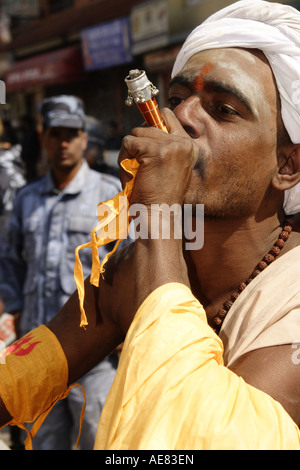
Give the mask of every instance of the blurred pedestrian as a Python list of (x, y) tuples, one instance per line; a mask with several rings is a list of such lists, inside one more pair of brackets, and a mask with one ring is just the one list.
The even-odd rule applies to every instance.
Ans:
[(120, 150), (122, 142), (123, 136), (119, 129), (119, 128), (118, 124), (114, 121), (109, 121), (107, 129), (107, 136), (105, 142), (105, 149), (108, 150)]
[(8, 143), (8, 147), (16, 145), (20, 143), (16, 132), (11, 123), (11, 121), (6, 119), (2, 121), (2, 128), (1, 143), (2, 147), (5, 147)]
[[(0, 118), (0, 243), (4, 241), (5, 226), (10, 215), (13, 209), (14, 200), (17, 192), (26, 183), (25, 174), (25, 168), (21, 156), (21, 146), (17, 143), (13, 132), (7, 132), (8, 127), (10, 130), (10, 125), (5, 127), (3, 122)], [(0, 316), (4, 309), (2, 300), (0, 298)]]
[[(4, 243), (4, 237), (6, 232), (5, 227), (8, 220), (12, 212), (15, 197), (19, 189), (26, 184), (25, 173), (25, 167), (21, 155), (22, 148), (17, 139), (14, 131), (9, 121), (4, 121), (0, 120), (0, 243)], [(14, 449), (22, 449), (23, 447), (20, 441), (20, 430), (15, 427), (9, 427), (9, 431), (11, 440), (11, 447)], [(4, 303), (0, 297), (0, 316), (4, 313), (6, 313)]]
[(20, 126), (20, 130), (22, 150), (22, 158), (25, 164), (26, 168), (26, 175), (28, 182), (32, 181), (36, 179), (38, 175), (37, 169), (38, 161), (41, 155), (41, 147), (39, 134), (35, 127), (34, 119), (31, 116), (25, 115), (21, 118)]
[(87, 148), (85, 152), (85, 157), (90, 167), (95, 170), (104, 173), (108, 174), (112, 174), (118, 177), (118, 169), (108, 165), (105, 161), (104, 157), (105, 139), (104, 133), (102, 129), (101, 122), (93, 116), (86, 116), (85, 121), (85, 130), (88, 135), (88, 141)]
[[(73, 272), (75, 259), (74, 254), (76, 247), (90, 240), (90, 232), (98, 222), (96, 209), (99, 202), (111, 198), (122, 189), (118, 179), (90, 169), (84, 157), (87, 144), (87, 134), (84, 130), (85, 115), (82, 101), (74, 96), (63, 95), (46, 99), (41, 104), (41, 112), (43, 123), (42, 143), (49, 160), (49, 171), (46, 176), (29, 184), (19, 192), (15, 202), (15, 208), (8, 228), (9, 242), (2, 247), (0, 255), (0, 292), (8, 312), (13, 312), (20, 315), (19, 332), (22, 336), (36, 326), (49, 322), (76, 289)], [(74, 430), (74, 423), (78, 424), (83, 403), (82, 391), (76, 386), (66, 399), (58, 403), (50, 413), (33, 441), (33, 447), (37, 450), (50, 450), (71, 449)], [(79, 381), (86, 391), (87, 403), (79, 448), (87, 450), (93, 448), (99, 417), (116, 370), (117, 358), (111, 354)], [(92, 262), (90, 250), (84, 250), (81, 259), (85, 277), (90, 271)], [(100, 249), (100, 257), (104, 257), (111, 247), (107, 246)]]
[[(17, 143), (13, 132), (7, 132), (7, 128), (11, 129), (9, 124), (6, 128), (0, 118), (0, 243), (4, 242), (5, 226), (12, 211), (15, 197), (18, 190), (26, 183), (25, 176), (25, 170), (23, 162), (21, 158), (21, 146)], [(0, 297), (0, 316), (4, 311), (4, 305)]]
[[(21, 146), (18, 144), (13, 146), (8, 140), (2, 140), (0, 136), (0, 240), (2, 239), (3, 231), (6, 222), (13, 209), (13, 204), (17, 191), (26, 183), (25, 174), (25, 168), (21, 156)], [(0, 135), (1, 133), (1, 121), (0, 123)]]

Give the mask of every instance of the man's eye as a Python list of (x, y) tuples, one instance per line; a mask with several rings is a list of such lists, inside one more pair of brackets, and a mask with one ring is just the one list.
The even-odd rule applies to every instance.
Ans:
[(168, 101), (168, 105), (169, 109), (174, 110), (183, 100), (181, 98), (177, 97), (169, 97)]
[(58, 138), (59, 136), (59, 132), (54, 130), (51, 130), (50, 132), (50, 136), (53, 138)]
[(215, 107), (215, 108), (217, 112), (224, 115), (224, 114), (229, 115), (238, 115), (238, 114), (231, 106), (223, 104), (220, 104)]
[(78, 129), (69, 129), (68, 134), (68, 138), (71, 140), (79, 136), (79, 132)]

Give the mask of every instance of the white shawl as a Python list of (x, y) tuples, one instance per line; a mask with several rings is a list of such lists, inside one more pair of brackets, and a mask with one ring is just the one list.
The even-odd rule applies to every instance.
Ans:
[(229, 367), (240, 357), (247, 352), (266, 347), (287, 344), (291, 344), (291, 360), (296, 364), (300, 363), (300, 245), (277, 259), (256, 277), (239, 296), (229, 311), (224, 321), (219, 335), (223, 342), (224, 348), (224, 364)]

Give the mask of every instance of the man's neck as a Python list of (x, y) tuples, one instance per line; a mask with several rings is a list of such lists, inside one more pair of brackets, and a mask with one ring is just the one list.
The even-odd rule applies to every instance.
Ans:
[(65, 188), (73, 179), (80, 169), (82, 165), (82, 161), (81, 163), (71, 168), (62, 168), (64, 169), (56, 168), (52, 168), (52, 174), (53, 180), (57, 189), (61, 190)]
[(188, 252), (187, 257), (189, 261), (191, 286), (195, 294), (206, 308), (208, 317), (214, 316), (224, 301), (228, 299), (241, 283), (246, 280), (253, 271), (258, 263), (271, 248), (281, 232), (281, 225), (276, 215), (258, 223), (253, 217), (243, 221), (204, 220), (204, 245), (201, 250)]

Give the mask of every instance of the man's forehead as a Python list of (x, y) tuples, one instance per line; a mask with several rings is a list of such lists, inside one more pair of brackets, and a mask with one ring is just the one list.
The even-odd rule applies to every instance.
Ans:
[(71, 127), (61, 126), (49, 126), (48, 129), (52, 131), (58, 132), (62, 132), (79, 133), (80, 129)]
[(258, 68), (261, 68), (261, 71), (268, 69), (270, 75), (272, 74), (271, 69), (265, 56), (261, 51), (255, 49), (231, 48), (220, 48), (202, 51), (197, 53), (188, 60), (180, 73), (205, 73), (212, 72), (216, 73), (219, 71), (222, 73), (226, 72), (234, 77), (238, 74), (249, 75), (254, 78)]
[[(264, 54), (260, 51), (255, 49), (229, 48), (222, 48), (220, 49), (213, 49), (199, 52), (190, 58), (183, 68), (181, 72), (171, 80), (170, 86), (175, 83), (180, 83), (184, 86), (188, 86), (193, 87), (194, 91), (197, 91), (197, 83), (204, 86), (205, 84), (215, 80), (225, 85), (233, 87), (249, 97), (253, 104), (256, 100), (266, 99), (266, 94), (271, 92), (270, 88), (274, 81), (271, 68)], [(277, 93), (274, 85), (275, 94)]]

